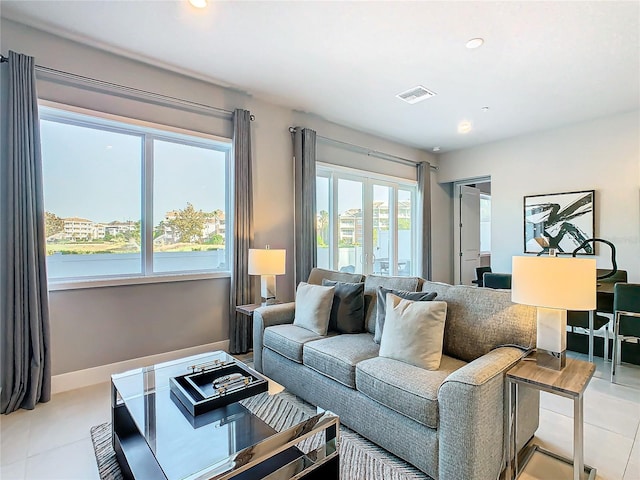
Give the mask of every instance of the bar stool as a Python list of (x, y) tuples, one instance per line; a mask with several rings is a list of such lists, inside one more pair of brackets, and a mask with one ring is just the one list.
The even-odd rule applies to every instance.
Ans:
[(614, 336), (612, 357), (611, 382), (615, 384), (615, 378), (617, 358), (621, 351), (621, 341), (627, 338), (640, 338), (640, 284), (620, 283), (616, 283), (614, 287), (614, 326), (613, 330)]

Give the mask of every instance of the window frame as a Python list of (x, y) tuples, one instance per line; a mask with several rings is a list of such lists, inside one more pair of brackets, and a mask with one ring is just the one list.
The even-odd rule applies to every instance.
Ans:
[[(316, 162), (316, 178), (321, 177), (328, 179), (329, 235), (329, 269), (337, 269), (339, 254), (339, 228), (338, 213), (335, 207), (339, 205), (337, 184), (340, 179), (361, 182), (363, 186), (362, 198), (363, 230), (363, 255), (373, 254), (373, 245), (365, 245), (365, 238), (372, 236), (373, 228), (373, 186), (376, 185), (391, 188), (393, 193), (389, 208), (389, 226), (390, 232), (389, 240), (392, 244), (392, 250), (393, 258), (389, 259), (390, 265), (395, 265), (388, 275), (398, 275), (398, 227), (397, 223), (398, 207), (398, 191), (407, 191), (411, 193), (412, 202), (411, 211), (411, 257), (413, 261), (411, 275), (415, 275), (418, 258), (418, 238), (417, 197), (418, 181), (342, 166), (324, 162)], [(366, 265), (363, 265), (363, 274), (370, 274), (369, 269), (373, 270), (373, 264), (367, 260)], [(373, 239), (369, 238), (366, 242), (372, 243)], [(367, 229), (371, 232), (365, 235)]]
[[(201, 269), (169, 272), (153, 272), (153, 182), (154, 178), (153, 145), (155, 140), (217, 151), (225, 154), (225, 178), (229, 179), (231, 171), (232, 139), (195, 131), (110, 114), (39, 99), (39, 121), (49, 121), (99, 130), (136, 136), (141, 139), (141, 150), (140, 163), (141, 175), (140, 191), (141, 197), (140, 214), (141, 228), (140, 257), (140, 273), (58, 278), (48, 280), (48, 291), (80, 289), (99, 287), (171, 282), (230, 277), (230, 270)], [(225, 194), (225, 216), (228, 222), (232, 199), (232, 188), (227, 188)], [(229, 235), (231, 230), (227, 225), (225, 232), (225, 249), (226, 265), (230, 265)], [(116, 125), (113, 122), (127, 126)]]

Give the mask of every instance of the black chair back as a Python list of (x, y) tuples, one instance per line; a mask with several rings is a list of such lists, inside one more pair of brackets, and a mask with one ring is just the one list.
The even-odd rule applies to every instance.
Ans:
[(476, 270), (476, 280), (473, 280), (472, 283), (477, 284), (479, 288), (480, 287), (484, 286), (483, 281), (483, 277), (484, 273), (490, 273), (491, 271), (491, 267), (489, 266), (482, 266), (480, 267), (476, 267), (475, 272)]
[[(640, 315), (640, 284), (622, 283), (617, 283), (614, 287), (614, 312), (628, 312)], [(619, 322), (619, 334), (625, 336), (640, 337), (640, 317), (627, 316), (621, 314)]]
[(488, 288), (499, 289), (511, 289), (512, 281), (512, 275), (505, 273), (484, 273), (483, 278), (483, 283), (484, 287)]

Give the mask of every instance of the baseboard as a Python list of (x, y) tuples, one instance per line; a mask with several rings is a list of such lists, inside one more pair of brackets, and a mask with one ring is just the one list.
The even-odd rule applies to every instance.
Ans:
[(52, 377), (52, 394), (89, 386), (110, 381), (111, 375), (129, 370), (202, 353), (218, 350), (228, 351), (229, 340), (216, 342), (197, 346), (128, 360), (86, 369), (56, 375)]

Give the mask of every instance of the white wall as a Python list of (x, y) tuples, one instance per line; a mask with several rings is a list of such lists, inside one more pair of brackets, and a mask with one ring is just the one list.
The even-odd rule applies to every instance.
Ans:
[[(640, 282), (640, 112), (635, 111), (569, 126), (441, 155), (439, 161), (438, 182), (449, 182), (483, 176), (491, 176), (492, 208), (492, 266), (494, 271), (511, 272), (511, 256), (523, 254), (523, 196), (527, 195), (596, 189), (595, 236), (614, 242), (617, 249), (617, 261), (619, 268), (628, 271), (630, 281)], [(610, 268), (610, 249), (600, 243), (597, 247), (597, 263), (599, 268)]]
[[(328, 122), (318, 117), (267, 103), (244, 94), (128, 59), (1, 19), (1, 39), (2, 51), (12, 50), (34, 56), (37, 64), (102, 80), (231, 110), (241, 108), (250, 110), (257, 118), (252, 124), (255, 244), (287, 249), (287, 274), (277, 278), (278, 296), (284, 300), (293, 299), (293, 175), (291, 138), (288, 128), (295, 125), (313, 128), (321, 135), (418, 161), (436, 161), (430, 154)], [(229, 279), (199, 281), (50, 292), (53, 374), (57, 374), (227, 339)], [(78, 106), (122, 114), (122, 109), (130, 108), (132, 117), (154, 121), (161, 119), (166, 123), (221, 135), (230, 135), (229, 124), (210, 117), (188, 115), (141, 103), (132, 108), (129, 103), (106, 97), (93, 96), (89, 106), (84, 96), (78, 97), (48, 82), (39, 81), (40, 92), (50, 99), (67, 101)], [(349, 155), (353, 166), (365, 169), (372, 158), (363, 156), (359, 162)], [(180, 310), (175, 307), (181, 304), (187, 305)]]

